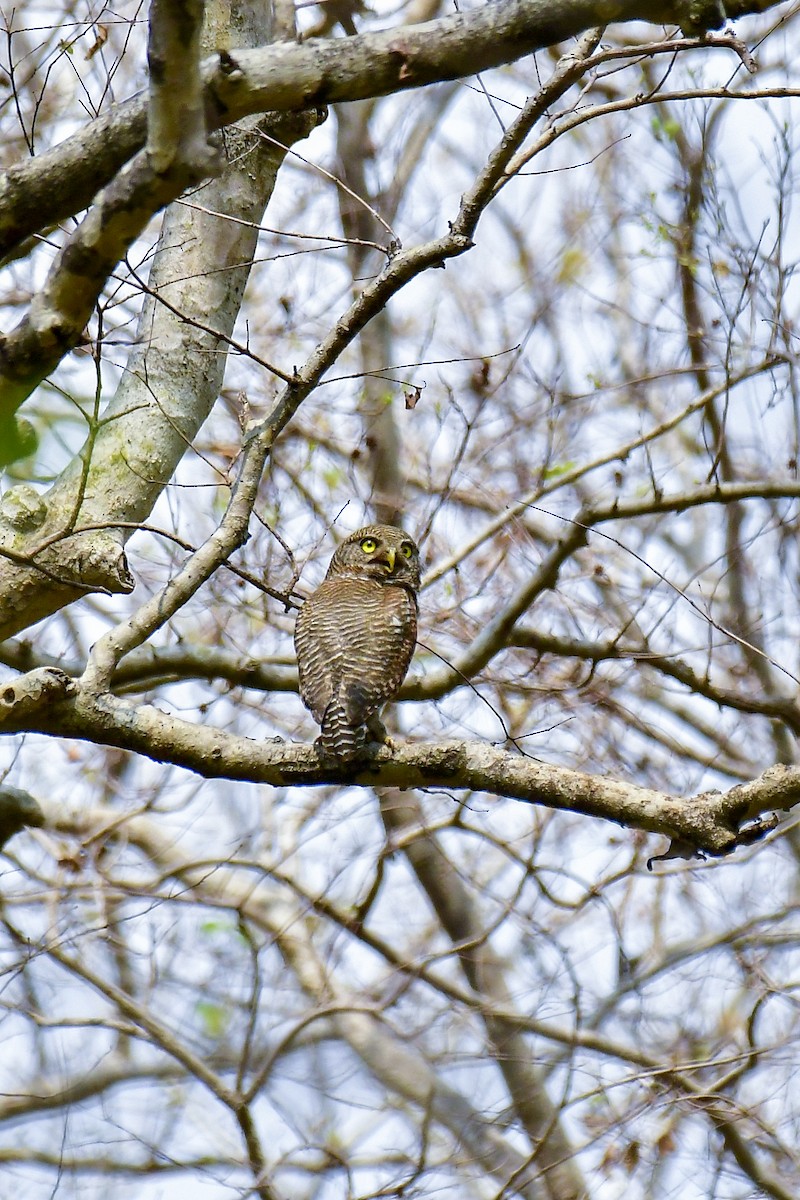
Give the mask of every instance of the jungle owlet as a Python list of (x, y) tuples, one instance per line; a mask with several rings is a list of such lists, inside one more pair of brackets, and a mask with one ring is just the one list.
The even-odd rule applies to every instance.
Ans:
[(348, 537), (335, 551), (324, 582), (305, 602), (296, 621), (295, 636), (301, 697), (321, 727), (319, 743), (324, 753), (345, 762), (355, 758), (366, 741), (367, 728), (378, 737), (383, 730), (376, 717), (381, 707), (397, 693), (406, 674), (416, 641), (417, 593), (420, 582), (420, 562), (418, 546), (403, 530), (385, 524), (364, 527)]

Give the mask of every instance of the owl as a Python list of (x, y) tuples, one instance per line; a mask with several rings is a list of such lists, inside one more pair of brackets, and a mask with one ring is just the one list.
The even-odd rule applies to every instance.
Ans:
[(295, 640), (302, 700), (322, 728), (318, 743), (325, 754), (346, 763), (357, 757), (367, 740), (367, 730), (379, 740), (386, 736), (377, 716), (381, 707), (397, 694), (408, 669), (416, 641), (417, 593), (420, 583), (420, 559), (417, 544), (402, 530), (394, 526), (373, 525), (354, 532), (335, 550), (324, 581), (303, 605), (296, 622)]

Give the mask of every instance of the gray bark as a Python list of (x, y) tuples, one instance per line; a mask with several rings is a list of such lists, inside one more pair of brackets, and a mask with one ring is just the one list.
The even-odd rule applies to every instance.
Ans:
[[(334, 39), (217, 53), (202, 67), (211, 124), (220, 127), (258, 112), (281, 111), (363, 99), (467, 76), (513, 61), (601, 24), (642, 20), (678, 26), (696, 34), (722, 25), (721, 6), (689, 0), (508, 0), (404, 28)], [(101, 117), (48, 153), (20, 164), (0, 182), (0, 257), (5, 258), (25, 237), (87, 207), (93, 196), (144, 143), (147, 127), (147, 97), (141, 94)], [(773, 7), (775, 0), (729, 0), (724, 9), (730, 20)]]
[[(286, 150), (258, 135), (262, 128), (285, 146), (306, 135), (321, 119), (317, 110), (254, 121), (226, 133), (229, 165), (221, 176), (194, 196), (207, 212), (177, 204), (166, 215), (133, 348), (126, 371), (96, 433), (48, 493), (36, 500), (33, 516), (14, 489), (5, 494), (0, 512), (0, 638), (28, 625), (88, 591), (126, 592), (134, 587), (124, 557), (124, 543), (147, 516), (218, 397), (226, 361), (226, 339), (231, 336), (246, 285), (264, 208), (271, 194)], [(193, 353), (187, 352), (187, 330), (191, 334)]]
[(670, 837), (674, 852), (690, 856), (697, 850), (720, 856), (767, 833), (777, 823), (772, 819), (759, 823), (762, 814), (789, 809), (800, 801), (800, 768), (773, 766), (759, 778), (726, 791), (683, 798), (622, 781), (553, 766), (479, 742), (448, 742), (375, 748), (369, 761), (337, 769), (322, 762), (315, 747), (281, 741), (259, 742), (181, 720), (150, 706), (134, 706), (105, 692), (97, 692), (54, 668), (40, 668), (19, 677), (0, 691), (0, 733), (38, 732), (114, 746), (189, 769), (205, 777), (253, 781), (280, 787), (343, 783), (404, 788), (435, 787), (482, 792), (598, 818)]

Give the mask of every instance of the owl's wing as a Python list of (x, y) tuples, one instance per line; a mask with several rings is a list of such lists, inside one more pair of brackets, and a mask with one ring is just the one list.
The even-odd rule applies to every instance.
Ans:
[(344, 648), (336, 616), (340, 580), (326, 580), (304, 603), (297, 618), (294, 638), (297, 657), (301, 698), (319, 724), (337, 686), (344, 656)]

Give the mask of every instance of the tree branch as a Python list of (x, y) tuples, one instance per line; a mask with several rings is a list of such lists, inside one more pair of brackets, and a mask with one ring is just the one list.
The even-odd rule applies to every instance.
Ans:
[[(193, 184), (219, 171), (223, 163), (218, 150), (208, 143), (199, 76), (199, 61), (202, 3), (181, 4), (179, 21), (169, 20), (170, 4), (152, 4), (149, 55), (157, 75), (152, 84), (147, 146), (100, 192), (86, 217), (62, 245), (43, 287), (35, 294), (29, 310), (15, 330), (0, 341), (0, 426), (9, 423), (17, 408), (79, 340), (109, 275), (154, 215)], [(10, 460), (0, 452), (0, 466)], [(182, 81), (178, 87), (175, 72)]]
[(149, 76), (149, 95), (147, 155), (155, 171), (162, 174), (179, 161), (201, 161), (208, 151), (203, 86), (200, 70), (201, 41), (204, 0), (183, 0), (178, 4), (165, 0), (151, 0), (149, 15), (148, 66)]
[[(720, 6), (685, 0), (614, 0), (610, 3), (597, 0), (510, 0), (416, 25), (342, 38), (219, 53), (202, 65), (210, 128), (231, 124), (248, 115), (270, 111), (284, 111), (368, 98), (471, 75), (519, 59), (535, 51), (566, 40), (596, 25), (640, 20), (682, 26), (686, 31), (701, 32), (721, 25)], [(143, 94), (101, 118), (48, 153), (13, 167), (0, 185), (0, 260), (27, 236), (87, 207), (95, 193), (145, 141), (147, 100)], [(728, 0), (725, 11), (731, 19), (773, 8), (776, 0)]]
[[(303, 918), (308, 904), (299, 904), (284, 880), (277, 884), (265, 874), (255, 889), (250, 871), (243, 873), (234, 863), (217, 864), (210, 873), (206, 865), (187, 858), (158, 823), (146, 815), (125, 819), (125, 835), (138, 845), (161, 875), (173, 877), (189, 888), (200, 903), (224, 904), (272, 936), (288, 969), (314, 1005), (314, 1019), (327, 1017), (334, 1032), (348, 1045), (385, 1089), (424, 1111), (449, 1132), (480, 1169), (503, 1180), (503, 1195), (518, 1195), (527, 1200), (543, 1200), (535, 1169), (464, 1095), (437, 1075), (421, 1050), (406, 1039), (395, 1035), (377, 1005), (363, 1003), (337, 981), (315, 946), (310, 923)], [(60, 827), (97, 834), (97, 814), (84, 811)], [(120, 996), (122, 1011), (130, 1009), (130, 997)], [(164, 1046), (180, 1062), (179, 1047)], [(147, 1028), (148, 1014), (140, 1024)]]
[[(405, 685), (404, 696), (411, 699), (437, 699), (447, 694), (484, 669), (496, 654), (514, 642), (516, 623), (542, 592), (556, 588), (563, 565), (586, 544), (597, 526), (612, 521), (632, 520), (646, 515), (681, 512), (708, 504), (729, 505), (746, 499), (797, 498), (800, 494), (800, 484), (793, 479), (779, 480), (764, 480), (706, 485), (680, 493), (653, 495), (641, 499), (615, 500), (605, 507), (586, 507), (572, 517), (562, 517), (569, 529), (544, 558), (528, 580), (517, 589), (506, 606), (488, 623), (476, 639), (453, 663), (418, 681), (410, 681)], [(508, 510), (487, 526), (494, 532), (507, 520)], [(467, 548), (468, 553), (480, 542), (476, 536)], [(738, 641), (738, 635), (719, 626), (722, 631)], [(437, 579), (441, 573), (438, 569), (433, 575)]]
[(403, 842), (403, 850), (447, 934), (455, 946), (464, 975), (475, 992), (490, 1001), (478, 1010), (485, 1025), (490, 1049), (505, 1082), (515, 1112), (528, 1137), (532, 1149), (531, 1160), (541, 1171), (550, 1200), (581, 1200), (589, 1194), (556, 1106), (549, 1097), (544, 1072), (533, 1058), (532, 1047), (516, 1020), (509, 1021), (495, 1017), (495, 1007), (514, 1012), (513, 996), (506, 977), (506, 965), (494, 949), (477, 902), (434, 832), (425, 828), (424, 816), (417, 797), (392, 790), (382, 791), (379, 798), (382, 818), (390, 837), (415, 832)]
[(726, 854), (768, 828), (760, 825), (754, 832), (743, 827), (766, 813), (789, 809), (800, 801), (800, 768), (773, 766), (757, 779), (722, 793), (709, 793), (683, 798), (628, 783), (545, 764), (480, 742), (407, 743), (394, 748), (378, 747), (368, 762), (337, 770), (322, 762), (314, 745), (259, 742), (188, 722), (148, 706), (133, 706), (109, 694), (96, 694), (57, 670), (43, 667), (15, 680), (0, 691), (0, 733), (32, 731), (114, 746), (181, 767), (208, 778), (224, 778), (268, 784), (276, 787), (356, 784), (366, 786), (441, 788), (482, 792), (606, 820), (669, 837), (676, 846), (718, 855)]
[(535, 650), (539, 654), (552, 654), (559, 657), (572, 657), (594, 663), (607, 660), (632, 661), (646, 669), (656, 671), (684, 685), (692, 694), (704, 696), (721, 707), (728, 707), (737, 711), (761, 715), (783, 723), (800, 737), (800, 706), (795, 695), (773, 698), (755, 694), (748, 690), (738, 691), (712, 683), (707, 674), (702, 676), (686, 662), (672, 654), (663, 654), (652, 650), (646, 645), (633, 646), (615, 641), (592, 641), (554, 635), (530, 628), (518, 628), (511, 635), (507, 645)]

